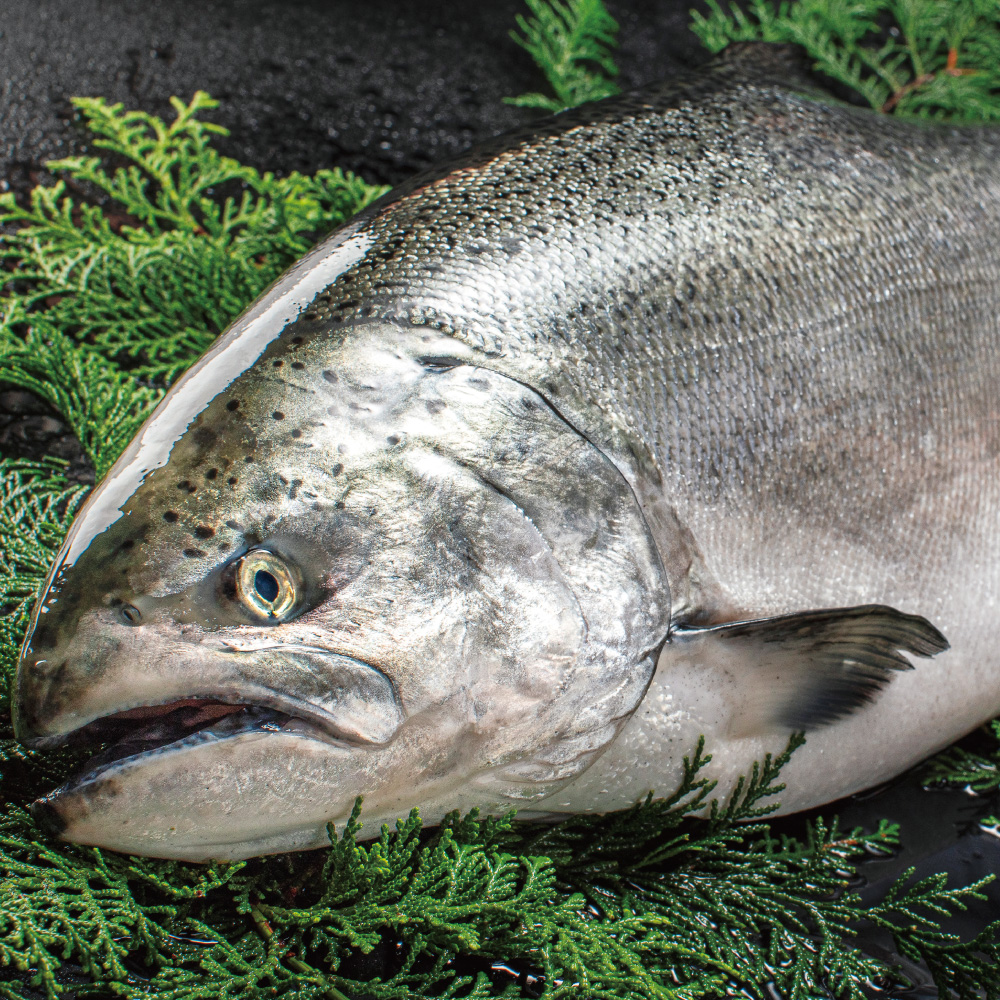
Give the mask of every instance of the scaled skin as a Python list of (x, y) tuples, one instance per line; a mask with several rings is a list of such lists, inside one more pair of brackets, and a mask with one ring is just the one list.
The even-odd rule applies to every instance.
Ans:
[[(1000, 711), (1000, 666), (992, 639), (1000, 575), (1000, 141), (997, 130), (922, 127), (825, 102), (793, 83), (782, 54), (746, 47), (690, 78), (563, 114), (530, 133), (503, 138), (398, 191), (340, 232), (273, 290), (168, 397), (80, 516), (27, 643), (18, 678), (16, 722), (20, 739), (46, 746), (111, 713), (195, 697), (279, 711), (260, 725), (230, 716), (178, 744), (110, 764), (74, 782), (48, 803), (49, 815), (67, 838), (141, 853), (203, 860), (320, 845), (364, 793), (366, 832), (419, 804), (426, 821), (471, 805), (540, 813), (610, 809), (677, 786), (683, 758), (704, 733), (723, 792), (762, 753), (783, 749), (789, 731), (773, 724), (770, 682), (749, 664), (694, 660), (669, 634), (676, 628), (878, 602), (930, 619), (953, 647), (894, 679), (869, 706), (811, 735), (785, 772), (784, 810), (816, 805), (883, 780)], [(254, 546), (268, 546), (297, 569), (301, 593), (294, 619), (261, 625), (232, 598), (233, 562)], [(142, 612), (137, 626), (121, 619), (125, 604)]]

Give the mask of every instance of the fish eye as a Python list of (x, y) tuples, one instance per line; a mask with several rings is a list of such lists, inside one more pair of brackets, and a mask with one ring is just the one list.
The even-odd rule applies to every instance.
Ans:
[(129, 604), (123, 604), (119, 610), (119, 616), (123, 624), (132, 625), (140, 625), (142, 617), (140, 610), (134, 606)]
[(245, 554), (238, 563), (236, 574), (236, 590), (238, 599), (256, 616), (270, 619), (284, 618), (296, 604), (298, 597), (296, 581), (291, 568), (281, 557), (265, 549), (255, 549)]

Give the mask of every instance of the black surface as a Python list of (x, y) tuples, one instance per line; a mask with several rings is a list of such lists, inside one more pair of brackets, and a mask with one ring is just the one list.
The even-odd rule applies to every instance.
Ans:
[[(282, 172), (340, 165), (360, 172), (371, 181), (396, 183), (422, 167), (460, 151), (475, 140), (513, 127), (532, 113), (501, 103), (504, 96), (541, 88), (542, 82), (529, 57), (508, 38), (522, 0), (425, 0), (227, 0), (4, 0), (0, 22), (0, 58), (5, 84), (0, 100), (0, 177), (22, 189), (42, 160), (82, 149), (82, 134), (70, 124), (72, 95), (101, 96), (162, 114), (169, 114), (168, 97), (206, 90), (223, 102), (215, 118), (233, 131), (225, 151), (252, 165)], [(690, 0), (609, 0), (608, 5), (621, 24), (623, 81), (627, 85), (669, 75), (682, 61), (704, 55), (687, 26)]]

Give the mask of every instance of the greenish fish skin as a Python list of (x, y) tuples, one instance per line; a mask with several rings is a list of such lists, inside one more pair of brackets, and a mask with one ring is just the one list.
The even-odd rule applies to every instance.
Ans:
[[(885, 780), (1000, 711), (1000, 668), (994, 635), (1000, 578), (1000, 131), (897, 121), (830, 101), (799, 77), (786, 51), (743, 45), (689, 76), (571, 111), (485, 145), (394, 192), (326, 240), (265, 295), (172, 390), (78, 517), (37, 609), (19, 668), (14, 719), (19, 739), (34, 747), (118, 735), (120, 743), (36, 807), (64, 838), (140, 854), (201, 860), (321, 846), (363, 793), (366, 833), (420, 805), (425, 822), (473, 805), (537, 816), (625, 807), (651, 790), (671, 792), (699, 735), (705, 734), (721, 795), (761, 754), (782, 749), (794, 729), (809, 735), (785, 772), (784, 810), (804, 809)], [(263, 620), (239, 589), (251, 556), (283, 569), (248, 579), (270, 594), (286, 570), (292, 610)]]

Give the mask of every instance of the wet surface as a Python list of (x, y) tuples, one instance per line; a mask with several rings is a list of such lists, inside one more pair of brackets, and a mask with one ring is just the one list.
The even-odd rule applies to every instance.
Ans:
[[(530, 120), (534, 113), (502, 104), (502, 97), (544, 87), (529, 58), (507, 38), (522, 0), (394, 2), (390, 0), (151, 0), (5, 0), (0, 27), (0, 189), (24, 193), (45, 177), (44, 160), (87, 151), (86, 135), (72, 117), (72, 95), (102, 96), (169, 117), (169, 95), (187, 98), (197, 89), (207, 90), (223, 103), (211, 117), (233, 133), (219, 144), (226, 153), (256, 167), (282, 173), (338, 166), (356, 171), (369, 181), (393, 184), (479, 140)], [(873, 828), (882, 816), (903, 824), (903, 846), (896, 855), (864, 863), (860, 891), (867, 901), (879, 900), (899, 874), (912, 865), (918, 878), (944, 870), (955, 887), (1000, 870), (1000, 837), (980, 826), (980, 820), (999, 809), (996, 802), (957, 791), (924, 791), (910, 775), (878, 793), (857, 797), (823, 813), (839, 812), (844, 826)], [(621, 26), (623, 86), (670, 75), (706, 56), (687, 28), (689, 0), (607, 0)], [(78, 444), (52, 410), (30, 393), (0, 387), (0, 455), (36, 458), (51, 454), (68, 460), (74, 481), (93, 481)], [(901, 964), (917, 985), (909, 996), (932, 996), (933, 988), (925, 971), (898, 957), (888, 936), (862, 928), (859, 945), (891, 964)], [(946, 928), (968, 937), (1000, 912), (1000, 887), (990, 886), (987, 899), (947, 923)], [(489, 973), (499, 987), (516, 978), (527, 996), (537, 992), (536, 971), (494, 961)], [(88, 980), (69, 967), (59, 975), (69, 988)], [(366, 959), (392, 966), (394, 944)], [(354, 970), (374, 976), (379, 968)]]
[[(369, 181), (395, 184), (419, 169), (530, 118), (532, 113), (502, 103), (502, 97), (541, 88), (543, 83), (528, 56), (507, 37), (523, 7), (521, 0), (494, 0), (476, 5), (455, 0), (427, 0), (418, 4), (386, 0), (156, 0), (140, 4), (124, 0), (6, 0), (0, 31), (0, 60), (4, 67), (0, 106), (0, 178), (24, 191), (43, 160), (84, 149), (83, 133), (70, 123), (72, 95), (102, 96), (167, 116), (170, 94), (185, 97), (202, 88), (223, 102), (215, 118), (232, 131), (224, 151), (253, 166), (283, 172), (339, 166), (361, 172)], [(609, 0), (608, 6), (622, 24), (621, 80), (627, 86), (672, 74), (685, 60), (704, 58), (702, 49), (687, 29), (689, 0)]]

